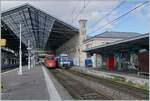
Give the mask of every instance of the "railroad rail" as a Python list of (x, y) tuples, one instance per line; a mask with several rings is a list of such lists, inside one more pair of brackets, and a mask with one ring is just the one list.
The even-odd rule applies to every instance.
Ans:
[(3, 68), (1, 70), (2, 73), (10, 70), (18, 68), (20, 66), (17, 64), (13, 65), (11, 65), (3, 66)]

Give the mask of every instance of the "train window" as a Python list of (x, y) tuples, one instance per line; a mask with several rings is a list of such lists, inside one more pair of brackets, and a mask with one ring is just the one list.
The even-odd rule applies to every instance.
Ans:
[(54, 57), (52, 56), (48, 56), (47, 59), (50, 60), (54, 60)]

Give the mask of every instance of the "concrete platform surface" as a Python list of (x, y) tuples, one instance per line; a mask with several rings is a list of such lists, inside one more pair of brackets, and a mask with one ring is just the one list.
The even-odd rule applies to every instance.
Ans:
[(18, 69), (12, 70), (1, 74), (1, 80), (3, 85), (2, 94), (1, 93), (2, 100), (48, 100), (50, 99), (49, 96), (48, 90), (46, 84), (41, 66), (40, 67), (39, 65), (34, 68), (32, 68), (29, 70), (28, 71), (27, 66), (23, 66), (23, 75), (18, 76)]

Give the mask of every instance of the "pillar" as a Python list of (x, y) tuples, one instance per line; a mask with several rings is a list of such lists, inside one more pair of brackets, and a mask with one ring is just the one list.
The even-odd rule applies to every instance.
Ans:
[(96, 54), (94, 53), (92, 57), (92, 59), (93, 67), (96, 68)]
[(79, 21), (80, 27), (79, 40), (79, 66), (84, 67), (85, 67), (85, 65), (86, 53), (82, 51), (85, 49), (85, 44), (84, 46), (83, 42), (86, 38), (86, 24), (87, 20), (81, 20)]
[(121, 53), (117, 52), (119, 53), (115, 53), (115, 57), (116, 59), (115, 58), (116, 62), (116, 68), (119, 72), (121, 69), (121, 64), (122, 62)]
[(102, 68), (102, 60), (103, 62), (102, 55), (100, 54), (96, 54), (96, 67), (101, 68)]

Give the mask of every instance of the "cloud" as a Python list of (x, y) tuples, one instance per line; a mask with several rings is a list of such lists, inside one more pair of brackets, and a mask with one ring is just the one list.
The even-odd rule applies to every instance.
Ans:
[[(143, 6), (142, 6), (134, 11), (133, 10), (132, 15), (136, 17), (139, 21), (147, 20), (148, 19), (149, 11), (148, 13), (149, 9), (148, 11), (148, 5), (147, 4)], [(143, 4), (141, 3), (140, 3), (135, 6), (137, 7), (139, 5)]]
[(102, 17), (102, 16), (106, 14), (106, 12), (102, 12), (94, 11), (91, 13), (91, 19), (92, 21), (96, 21)]
[[(12, 0), (14, 1), (2, 1), (1, 3), (2, 7), (2, 11), (25, 3), (28, 3), (36, 7), (41, 9), (49, 14), (58, 18), (70, 24), (72, 24), (72, 18), (74, 22), (73, 24), (74, 26), (79, 27), (79, 22), (77, 22), (81, 19), (87, 19), (88, 21), (87, 26), (88, 26), (96, 21), (103, 16), (118, 4), (119, 2), (118, 0), (110, 1), (99, 0), (95, 1), (90, 1), (86, 0), (85, 3), (86, 5), (89, 1), (89, 5), (86, 8), (80, 15), (81, 16), (76, 17), (79, 12), (83, 7), (84, 3), (83, 0), (79, 1), (80, 0), (70, 0), (72, 1), (64, 0), (60, 1), (56, 0), (42, 1), (36, 0), (38, 1), (29, 1), (31, 0), (23, 1), (18, 1)], [(109, 18), (105, 19), (98, 24), (94, 29), (96, 29), (98, 27), (102, 26), (107, 23), (111, 20), (116, 17), (117, 13), (115, 11)], [(106, 27), (108, 28), (113, 28), (113, 25), (111, 24)], [(72, 12), (75, 7), (77, 7), (76, 8), (73, 14), (72, 13)], [(90, 29), (88, 30), (94, 30), (92, 29), (94, 28)]]
[[(110, 30), (110, 29), (114, 28), (115, 25), (113, 24), (109, 24), (108, 23), (111, 22), (109, 20), (105, 19), (103, 20), (95, 26), (90, 28), (88, 28), (88, 33), (86, 34), (91, 35), (101, 34), (99, 33), (102, 32), (106, 30)], [(108, 24), (108, 25), (106, 26), (105, 26), (107, 23)]]
[[(96, 12), (92, 13), (90, 22), (89, 23), (91, 24), (88, 24), (88, 28), (87, 28), (89, 33), (91, 34), (95, 34), (98, 33), (98, 34), (104, 30), (109, 30), (113, 28), (114, 28), (115, 24), (116, 23), (110, 23), (112, 21), (118, 17), (118, 15), (117, 11), (112, 12), (110, 15), (104, 18), (103, 17), (107, 14), (108, 14), (109, 11), (105, 12), (107, 11), (103, 12), (105, 11), (101, 12)], [(101, 30), (96, 30), (99, 29)], [(110, 24), (108, 24), (109, 22)]]

